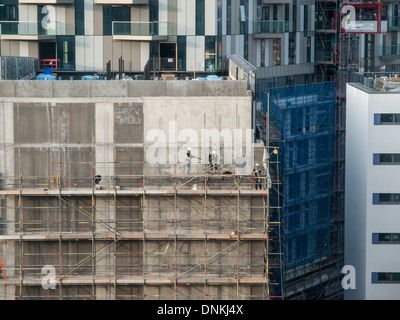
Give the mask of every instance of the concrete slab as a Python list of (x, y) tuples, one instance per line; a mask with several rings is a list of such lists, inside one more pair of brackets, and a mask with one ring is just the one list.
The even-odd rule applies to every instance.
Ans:
[(189, 81), (176, 80), (174, 81), (166, 81), (166, 95), (169, 96), (202, 96), (202, 83), (199, 81)]
[(212, 81), (208, 80), (206, 81), (199, 81), (202, 85), (202, 90), (203, 96), (247, 96), (247, 85), (245, 81)]
[(34, 80), (30, 81), (19, 81), (15, 81), (15, 97), (32, 97), (49, 98), (53, 96), (53, 81), (38, 81)]
[(106, 98), (118, 97), (122, 98), (124, 97), (128, 97), (128, 81), (124, 81), (120, 80), (122, 81), (87, 81), (90, 82), (90, 96), (93, 97), (108, 97)]
[(128, 96), (131, 97), (142, 97), (147, 96), (151, 97), (156, 96), (154, 97), (161, 96), (165, 96), (166, 92), (166, 89), (167, 81), (153, 81), (147, 80), (149, 81), (129, 81), (128, 84)]
[(15, 81), (0, 81), (0, 96), (3, 97), (14, 97), (15, 95)]
[(68, 98), (77, 97), (85, 97), (89, 98), (91, 90), (90, 90), (92, 86), (90, 82), (91, 81), (63, 81), (59, 80), (61, 81), (55, 81), (53, 84), (53, 97), (70, 97)]

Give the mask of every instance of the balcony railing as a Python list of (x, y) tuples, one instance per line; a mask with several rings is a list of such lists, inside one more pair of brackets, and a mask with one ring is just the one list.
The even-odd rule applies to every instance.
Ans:
[(75, 30), (73, 26), (58, 22), (54, 22), (47, 24), (41, 22), (33, 21), (35, 22), (21, 21), (0, 21), (0, 34), (3, 35), (28, 36), (33, 36), (66, 35), (73, 35)]
[(273, 20), (260, 20), (256, 21), (253, 21), (253, 34), (262, 34), (279, 33), (283, 33), (284, 31), (284, 26), (283, 21)]
[(133, 22), (113, 22), (113, 35), (116, 36), (161, 36), (176, 35), (176, 24), (171, 23), (167, 22)]
[(400, 55), (400, 45), (382, 45), (384, 46), (380, 46), (380, 56), (393, 56)]

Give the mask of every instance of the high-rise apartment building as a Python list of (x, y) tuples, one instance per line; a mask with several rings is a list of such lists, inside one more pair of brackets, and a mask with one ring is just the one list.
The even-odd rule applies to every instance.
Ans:
[[(1, 81), (0, 86), (0, 214), (0, 299), (86, 299), (201, 300), (282, 299), (282, 270), (279, 233), (280, 224), (268, 210), (268, 190), (255, 187), (252, 171), (254, 162), (261, 162), (264, 155), (263, 145), (252, 143), (251, 117), (252, 99), (244, 81)], [(209, 154), (211, 146), (216, 152), (218, 167), (210, 169)], [(186, 159), (188, 145), (192, 148), (192, 161), (188, 173)], [(244, 163), (248, 169), (237, 175)]]
[[(142, 73), (147, 65), (157, 74), (169, 74), (180, 77), (195, 77), (208, 73), (226, 74), (228, 67), (228, 56), (239, 55), (254, 67), (255, 80), (253, 89), (257, 102), (263, 102), (263, 92), (270, 89), (298, 85), (307, 85), (313, 82), (335, 82), (334, 88), (336, 97), (333, 129), (333, 172), (329, 172), (332, 183), (332, 230), (330, 247), (336, 255), (338, 275), (327, 281), (319, 260), (315, 263), (309, 262), (290, 271), (293, 282), (304, 284), (290, 291), (293, 298), (309, 298), (336, 297), (341, 288), (338, 280), (343, 258), (344, 208), (345, 132), (346, 84), (356, 71), (397, 71), (400, 67), (399, 32), (400, 28), (399, 3), (395, 1), (281, 0), (74, 0), (3, 0), (0, 7), (1, 43), (1, 56), (29, 56), (39, 59), (39, 69), (51, 66), (61, 76), (81, 75), (105, 70), (108, 61), (113, 72), (119, 71), (123, 58), (123, 70), (127, 73)], [(266, 139), (264, 120), (261, 107), (254, 111), (253, 127), (262, 133), (257, 137)], [(308, 209), (302, 208), (298, 216), (292, 215), (295, 221), (305, 216)], [(345, 26), (347, 9), (350, 9), (351, 24)], [(293, 155), (286, 154), (297, 159), (297, 151), (292, 149)], [(298, 234), (306, 232), (305, 226)], [(310, 280), (310, 274), (317, 275)], [(329, 285), (320, 285), (326, 281)]]
[(346, 190), (345, 195), (346, 203), (345, 220), (346, 224), (345, 239), (345, 264), (354, 267), (347, 281), (352, 287), (345, 291), (345, 299), (380, 299), (387, 300), (398, 299), (400, 294), (399, 227), (398, 205), (400, 197), (398, 180), (399, 176), (400, 148), (398, 141), (400, 117), (398, 108), (400, 99), (399, 90), (400, 84), (398, 75), (388, 74), (384, 77), (377, 77), (370, 75), (362, 78), (360, 83), (352, 83), (347, 86), (346, 143)]
[(137, 0), (125, 1), (95, 0), (57, 1), (5, 0), (0, 8), (1, 40), (1, 55), (37, 57), (41, 62), (41, 66), (48, 66), (49, 63), (56, 64), (58, 72), (94, 72), (105, 69), (107, 61), (111, 61), (111, 69), (117, 71), (119, 67), (119, 57), (123, 58), (125, 72), (143, 72), (146, 63), (150, 60), (152, 70), (163, 72), (186, 73), (219, 72), (227, 69), (227, 57), (232, 54), (240, 55), (257, 67), (257, 79), (274, 79), (274, 86), (292, 84), (299, 76), (303, 83), (305, 75), (311, 77), (314, 72), (314, 35), (315, 25), (314, 21), (315, 9), (314, 1), (287, 2), (258, 0)]

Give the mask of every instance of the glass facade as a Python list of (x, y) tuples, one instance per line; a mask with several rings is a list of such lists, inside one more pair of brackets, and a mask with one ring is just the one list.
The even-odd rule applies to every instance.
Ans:
[(216, 37), (212, 36), (206, 36), (205, 39), (205, 70), (208, 71), (215, 71), (217, 62)]
[(231, 34), (231, 13), (232, 15), (231, 8), (231, 1), (233, 0), (227, 0), (227, 6), (226, 26), (226, 34), (229, 35)]
[[(124, 22), (129, 22), (131, 19), (131, 8), (128, 6), (121, 6), (103, 5), (103, 35), (112, 35), (113, 29), (113, 21), (119, 22), (117, 21)], [(129, 27), (130, 29), (130, 24), (128, 23), (126, 24), (119, 24), (115, 26), (119, 29), (115, 31), (119, 34), (129, 34), (130, 32)]]
[(177, 59), (178, 59), (177, 63), (177, 67), (178, 71), (186, 71), (186, 45), (187, 41), (186, 40), (186, 36), (178, 36), (177, 39), (177, 51), (178, 49), (177, 55)]
[(18, 27), (16, 23), (13, 23), (13, 21), (18, 21), (18, 5), (16, 4), (5, 4), (7, 5), (0, 6), (0, 21), (6, 21), (8, 22), (3, 22), (0, 24), (1, 26), (1, 30), (2, 34), (14, 34), (18, 32)]
[(75, 0), (75, 35), (84, 35), (84, 27), (85, 29), (84, 20), (84, 0)]
[(151, 42), (150, 43), (150, 52), (151, 70), (159, 71), (159, 46), (158, 42), (153, 41)]
[(57, 36), (56, 44), (57, 50), (57, 58), (59, 61), (59, 70), (66, 71), (74, 71), (75, 69), (75, 37), (73, 36)]
[(205, 0), (196, 0), (196, 35), (204, 35), (205, 33)]
[(244, 35), (248, 34), (248, 18), (249, 5), (248, 0), (241, 0), (240, 3), (240, 34), (244, 34)]

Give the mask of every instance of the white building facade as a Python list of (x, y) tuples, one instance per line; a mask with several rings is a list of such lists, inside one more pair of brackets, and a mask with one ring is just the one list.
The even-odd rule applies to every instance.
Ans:
[(345, 237), (345, 259), (344, 264), (354, 266), (355, 270), (355, 289), (345, 290), (345, 299), (370, 300), (385, 300), (400, 299), (400, 170), (400, 92), (375, 92), (357, 84), (347, 84), (346, 138)]

